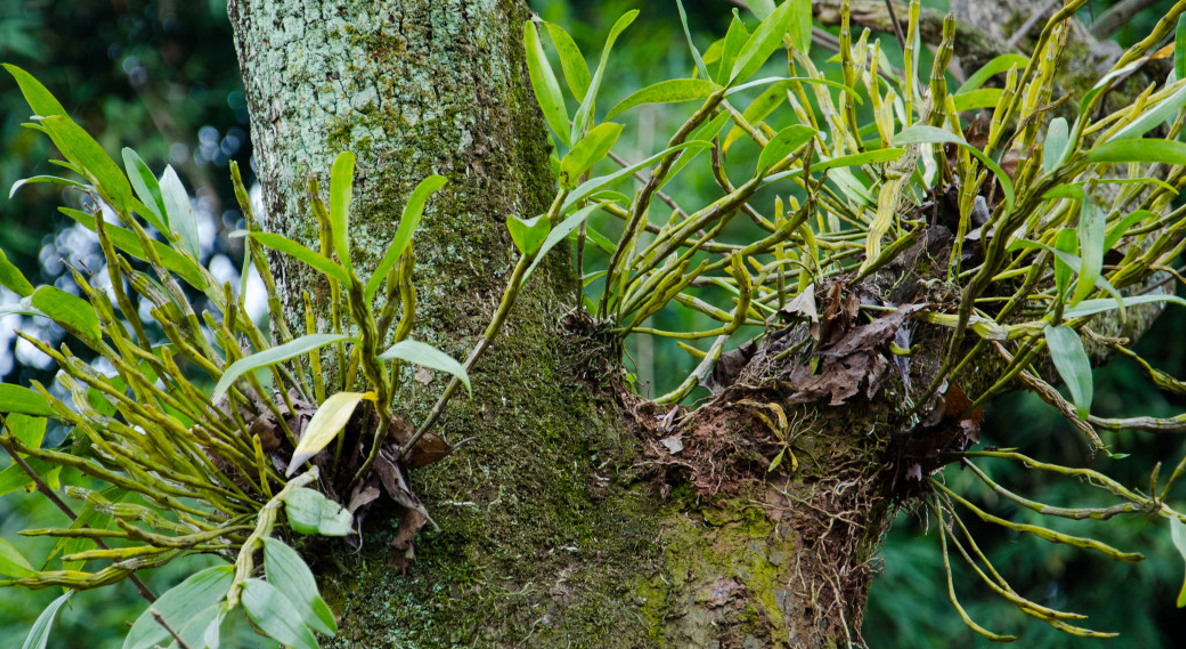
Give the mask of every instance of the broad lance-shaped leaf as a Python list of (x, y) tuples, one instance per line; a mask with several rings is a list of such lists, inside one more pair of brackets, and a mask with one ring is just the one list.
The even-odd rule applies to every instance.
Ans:
[(17, 66), (9, 64), (2, 65), (16, 80), (24, 97), (36, 116), (45, 117), (56, 115), (67, 116), (66, 112), (60, 103), (43, 85), (27, 72)]
[(993, 76), (1000, 73), (1005, 72), (1012, 68), (1024, 69), (1030, 60), (1021, 54), (1004, 54), (996, 57), (980, 68), (968, 78), (966, 82), (961, 85), (954, 94), (957, 95), (973, 91), (979, 88)]
[[(150, 240), (150, 244), (163, 265), (169, 270), (198, 290), (204, 291), (210, 286), (207, 278), (195, 259), (182, 254), (167, 245), (155, 240)], [(147, 256), (139, 238), (129, 230), (107, 222), (103, 228), (114, 246), (136, 258), (147, 261)], [(86, 212), (66, 207), (58, 207), (60, 212), (91, 231), (96, 231), (95, 216)]]
[(338, 436), (354, 412), (358, 404), (369, 395), (373, 399), (373, 393), (341, 392), (329, 397), (320, 405), (305, 429), (294, 452), (285, 476), (290, 476), (305, 462), (316, 455)]
[(58, 611), (74, 593), (74, 589), (68, 591), (50, 603), (37, 619), (25, 640), (22, 649), (45, 649), (51, 628)]
[(77, 189), (88, 190), (89, 186), (85, 183), (70, 179), (51, 175), (39, 175), (17, 180), (12, 186), (9, 193), (10, 200), (22, 186), (29, 184), (40, 183), (47, 183), (56, 184)]
[(568, 209), (602, 189), (618, 181), (630, 176), (634, 173), (656, 162), (662, 158), (674, 152), (690, 148), (707, 148), (712, 146), (711, 142), (700, 140), (693, 140), (671, 147), (640, 162), (607, 175), (592, 178), (580, 185), (569, 194), (561, 208), (561, 213), (565, 213)]
[(1186, 164), (1186, 143), (1156, 139), (1129, 139), (1111, 141), (1095, 147), (1084, 158), (1085, 162), (1094, 163), (1104, 162), (1117, 163), (1141, 162), (1146, 163), (1164, 163), (1170, 165), (1179, 165)]
[(167, 212), (166, 225), (180, 237), (183, 247), (196, 259), (201, 259), (199, 240), (196, 219), (190, 201), (189, 196), (172, 166), (167, 166), (159, 182)]
[(290, 528), (301, 534), (329, 536), (344, 536), (351, 532), (352, 515), (345, 509), (316, 490), (305, 488), (292, 489), (284, 498), (286, 517)]
[(1077, 416), (1085, 422), (1088, 418), (1093, 397), (1092, 369), (1079, 335), (1073, 328), (1063, 326), (1045, 328), (1045, 336), (1054, 365), (1071, 393)]
[(1049, 125), (1043, 150), (1042, 167), (1044, 172), (1048, 173), (1054, 169), (1062, 158), (1069, 141), (1069, 128), (1065, 118), (1059, 117), (1052, 120)]
[[(217, 605), (225, 598), (234, 578), (234, 568), (230, 566), (218, 566), (199, 571), (164, 593), (151, 605), (175, 630), (179, 630), (195, 613)], [(150, 610), (145, 610), (135, 621), (123, 644), (123, 649), (150, 649), (159, 644), (163, 645), (171, 639), (170, 633), (153, 618)]]
[(331, 278), (336, 280), (345, 287), (349, 287), (351, 283), (350, 277), (344, 268), (326, 257), (310, 249), (299, 243), (275, 233), (251, 232), (247, 235), (266, 247), (285, 253), (303, 262)]
[[(1169, 518), (1171, 530), (1171, 538), (1176, 548), (1184, 559), (1186, 559), (1186, 525), (1174, 515)], [(1178, 608), (1186, 607), (1186, 581), (1183, 585), (1176, 602)]]
[(333, 636), (337, 630), (337, 625), (331, 610), (321, 597), (314, 577), (308, 566), (296, 551), (276, 538), (263, 538), (263, 546), (265, 574), (268, 582), (287, 595), (305, 625), (314, 630), (325, 635)]
[(352, 197), (355, 156), (351, 151), (344, 151), (337, 156), (331, 168), (330, 197), (329, 210), (333, 244), (339, 260), (348, 272), (352, 269), (349, 246), (349, 208)]
[(545, 239), (550, 229), (550, 223), (546, 215), (538, 215), (526, 220), (512, 214), (507, 220), (507, 226), (516, 247), (523, 256), (530, 256), (535, 254)]
[(613, 44), (621, 33), (634, 21), (638, 14), (638, 10), (632, 10), (627, 12), (618, 19), (612, 27), (604, 45), (598, 67), (592, 79), (588, 90), (573, 120), (572, 135), (568, 140), (569, 143), (577, 137), (591, 120), (594, 104)]
[(88, 301), (49, 285), (40, 287), (31, 295), (31, 305), (53, 320), (69, 332), (85, 340), (97, 342), (101, 337), (101, 325), (99, 317), (95, 309)]
[(1121, 304), (1126, 307), (1142, 304), (1161, 302), (1169, 302), (1186, 307), (1186, 300), (1174, 295), (1141, 295), (1125, 297), (1119, 302), (1111, 299), (1098, 299), (1084, 300), (1074, 307), (1064, 310), (1064, 318), (1076, 318), (1089, 316), (1121, 308)]
[(1100, 207), (1085, 199), (1082, 204), (1077, 232), (1082, 263), (1076, 288), (1068, 306), (1074, 306), (1091, 294), (1101, 274), (1103, 264), (1106, 223), (1106, 215)]
[(457, 377), (472, 394), (469, 377), (463, 366), (447, 354), (427, 344), (409, 339), (405, 339), (389, 348), (379, 356), (380, 360), (388, 361), (398, 359), (428, 368), (445, 372)]
[(720, 59), (714, 79), (719, 84), (728, 83), (736, 57), (748, 40), (750, 35), (744, 23), (739, 17), (737, 9), (733, 9), (733, 18), (728, 29), (726, 36), (721, 43)]
[[(743, 82), (755, 73), (775, 51), (781, 47), (783, 36), (787, 33), (792, 17), (796, 18), (796, 28), (791, 36), (794, 46), (801, 51), (806, 51), (806, 45), (803, 41), (799, 21), (801, 20), (802, 0), (786, 0), (775, 11), (762, 21), (738, 54), (729, 79), (730, 83)], [(807, 24), (810, 29), (811, 4), (807, 1)]]
[[(1056, 287), (1060, 299), (1065, 299), (1066, 291), (1070, 284), (1073, 268), (1071, 264), (1064, 260), (1064, 255), (1056, 254), (1054, 259)], [(1054, 249), (1067, 255), (1074, 256), (1077, 250), (1078, 235), (1074, 229), (1064, 228), (1056, 235)]]
[(571, 146), (568, 114), (559, 85), (545, 54), (534, 23), (530, 20), (524, 23), (524, 40), (529, 74), (534, 94), (546, 120), (553, 133), (567, 146)]
[(0, 575), (5, 575), (10, 577), (21, 578), (32, 574), (36, 572), (34, 568), (24, 556), (5, 539), (0, 538)]
[(131, 187), (120, 169), (102, 147), (83, 129), (67, 117), (60, 114), (40, 120), (40, 124), (44, 127), (59, 150), (68, 160), (112, 202), (112, 206), (118, 209), (129, 209), (133, 197)]
[(134, 190), (142, 203), (148, 208), (149, 213), (141, 214), (152, 226), (162, 233), (168, 233), (167, 220), (167, 208), (157, 179), (147, 165), (133, 149), (125, 147), (122, 152), (126, 172)]
[(318, 645), (311, 631), (300, 621), (300, 617), (290, 600), (274, 586), (259, 579), (249, 579), (244, 586), (242, 597), (242, 604), (251, 622), (268, 636), (294, 649), (318, 649)]
[(236, 361), (226, 368), (212, 392), (211, 400), (216, 403), (237, 379), (247, 372), (260, 369), (301, 355), (333, 343), (354, 340), (351, 336), (344, 334), (315, 333), (302, 336), (284, 344), (261, 351)]
[(590, 72), (583, 56), (575, 42), (565, 29), (559, 26), (548, 22), (543, 22), (547, 29), (561, 61), (562, 70), (569, 88), (578, 101), (583, 101), (589, 87), (591, 80)]
[(1179, 81), (1180, 86), (1178, 90), (1151, 109), (1147, 107), (1136, 119), (1124, 126), (1109, 138), (1109, 141), (1140, 138), (1148, 132), (1170, 119), (1186, 104), (1186, 83)]
[[(1186, 14), (1179, 17), (1176, 28), (1173, 62), (1173, 70), (1177, 79), (1186, 79)], [(1180, 601), (1179, 606), (1183, 606)]]
[(607, 114), (606, 119), (611, 119), (631, 108), (643, 104), (666, 103), (673, 103), (707, 98), (722, 87), (712, 81), (701, 79), (671, 79), (653, 84), (634, 92), (619, 103)]
[(0, 250), (0, 285), (12, 291), (21, 297), (26, 297), (30, 295), (34, 292), (34, 287), (14, 264), (12, 264), (2, 250)]
[(371, 278), (367, 282), (365, 289), (365, 297), (369, 304), (382, 282), (387, 276), (403, 254), (421, 219), (427, 200), (448, 181), (443, 176), (431, 175), (420, 182), (409, 197), (402, 214), (396, 234)]
[(531, 265), (523, 277), (524, 284), (542, 260), (549, 251), (573, 232), (596, 210), (602, 207), (606, 203), (598, 203), (581, 209), (553, 228), (548, 234)]
[(761, 152), (758, 162), (756, 172), (760, 174), (786, 157), (813, 138), (817, 133), (813, 128), (802, 125), (792, 125), (783, 129), (770, 139)]
[(597, 162), (605, 157), (622, 132), (624, 125), (606, 122), (599, 125), (588, 132), (561, 161), (559, 179), (560, 186), (566, 189), (575, 188), (581, 176), (586, 172)]
[(893, 136), (893, 143), (896, 147), (911, 144), (946, 143), (955, 144), (965, 149), (991, 170), (1000, 184), (1004, 193), (1007, 210), (1012, 211), (1014, 200), (1014, 188), (1011, 178), (1002, 170), (1000, 166), (982, 151), (971, 145), (961, 137), (944, 129), (927, 125), (917, 125), (905, 129)]

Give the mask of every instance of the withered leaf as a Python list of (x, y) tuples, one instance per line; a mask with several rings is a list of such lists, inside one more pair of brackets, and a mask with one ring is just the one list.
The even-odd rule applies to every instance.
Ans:
[(810, 284), (789, 303), (785, 305), (778, 311), (784, 322), (796, 318), (802, 318), (809, 321), (812, 338), (819, 342), (819, 317), (815, 297), (815, 284)]
[(452, 447), (440, 437), (432, 433), (426, 433), (413, 447), (408, 457), (408, 463), (411, 468), (420, 468), (434, 463), (442, 459), (451, 453)]
[(920, 304), (909, 304), (900, 306), (896, 311), (887, 314), (868, 324), (857, 327), (832, 346), (818, 352), (819, 355), (836, 357), (849, 355), (859, 352), (868, 352), (882, 345), (892, 339), (899, 328), (911, 314), (922, 309), (927, 305)]
[(360, 507), (370, 504), (374, 501), (381, 495), (381, 491), (375, 486), (369, 485), (364, 488), (360, 485), (352, 496), (347, 506), (347, 510), (353, 515)]
[(660, 443), (673, 455), (680, 453), (685, 448), (679, 435), (674, 435), (669, 437), (661, 439)]
[(712, 374), (712, 378), (718, 388), (724, 388), (733, 384), (757, 351), (757, 346), (752, 339), (733, 350), (722, 354), (714, 367)]

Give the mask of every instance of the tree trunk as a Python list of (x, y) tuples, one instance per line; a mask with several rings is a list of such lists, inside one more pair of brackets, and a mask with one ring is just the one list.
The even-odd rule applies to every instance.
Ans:
[[(818, 386), (808, 400), (784, 389), (805, 358), (774, 359), (802, 329), (755, 353), (736, 383), (699, 412), (658, 411), (621, 394), (620, 352), (571, 310), (578, 285), (567, 256), (558, 252), (520, 300), (506, 329), (473, 374), (474, 398), (453, 400), (438, 431), (458, 448), (449, 458), (413, 475), (417, 491), (440, 527), (418, 536), (414, 564), (389, 548), (399, 520), (380, 511), (369, 514), (361, 552), (339, 545), (318, 562), (319, 582), (342, 624), (335, 647), (824, 647), (857, 644), (873, 554), (888, 523), (892, 494), (905, 499), (939, 450), (969, 441), (974, 425), (949, 418), (932, 402), (916, 418), (905, 382), (928, 385), (946, 343), (920, 326), (914, 336), (924, 349), (908, 369), (867, 348), (835, 361), (848, 383)], [(230, 11), (252, 118), (252, 134), (266, 203), (266, 228), (315, 245), (318, 225), (307, 209), (305, 186), (310, 173), (323, 181), (335, 154), (348, 149), (359, 155), (350, 234), (360, 275), (372, 270), (397, 227), (403, 201), (418, 181), (435, 172), (450, 182), (430, 203), (416, 239), (418, 305), (414, 336), (463, 358), (486, 326), (514, 261), (505, 218), (543, 213), (554, 189), (542, 119), (529, 89), (520, 34), (528, 13), (520, 0), (309, 0), (278, 2), (231, 0)], [(302, 290), (323, 304), (327, 293), (317, 278), (274, 258), (293, 322), (303, 321)], [(396, 412), (419, 423), (444, 385), (422, 383), (408, 374)], [(844, 306), (857, 296), (819, 287), (818, 298)], [(878, 281), (895, 282), (913, 269), (899, 265)], [(766, 467), (785, 445), (792, 447), (775, 472)], [(895, 335), (901, 320), (872, 333)]]

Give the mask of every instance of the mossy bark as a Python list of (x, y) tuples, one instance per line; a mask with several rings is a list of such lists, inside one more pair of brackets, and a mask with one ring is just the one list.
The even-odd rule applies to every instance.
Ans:
[[(724, 489), (693, 490), (648, 453), (649, 433), (638, 434), (633, 408), (610, 396), (620, 368), (612, 349), (562, 326), (576, 291), (576, 277), (559, 253), (517, 304), (507, 327), (473, 374), (474, 395), (451, 403), (439, 431), (458, 448), (448, 459), (412, 474), (416, 490), (441, 528), (418, 536), (416, 561), (404, 572), (387, 544), (400, 523), (397, 516), (371, 511), (361, 552), (339, 545), (315, 559), (322, 590), (342, 621), (334, 647), (839, 647), (856, 638), (870, 573), (867, 564), (887, 522), (881, 459), (890, 426), (903, 416), (887, 390), (875, 407), (832, 408), (800, 433), (801, 471), (723, 473)], [(463, 358), (484, 329), (514, 262), (505, 218), (543, 213), (553, 188), (542, 118), (530, 94), (520, 40), (527, 9), (518, 0), (291, 1), (234, 0), (229, 4), (250, 108), (259, 175), (264, 185), (265, 227), (316, 247), (317, 227), (304, 194), (310, 173), (323, 182), (335, 154), (350, 149), (358, 155), (350, 237), (355, 267), (364, 276), (373, 268), (397, 227), (404, 200), (419, 179), (436, 172), (450, 182), (431, 202), (415, 240), (418, 305), (414, 337)], [(323, 308), (328, 297), (324, 282), (309, 270), (274, 258), (291, 322), (302, 322), (301, 292)], [(692, 429), (738, 440), (759, 434), (747, 409), (726, 401), (686, 422)], [(419, 382), (409, 374), (395, 410), (413, 422), (419, 421), (444, 384)], [(747, 462), (764, 468), (767, 459), (754, 454)]]

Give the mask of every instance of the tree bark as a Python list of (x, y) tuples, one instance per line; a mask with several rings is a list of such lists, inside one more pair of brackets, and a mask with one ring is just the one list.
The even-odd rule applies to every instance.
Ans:
[[(473, 375), (474, 395), (451, 403), (438, 431), (458, 448), (449, 458), (413, 475), (417, 491), (440, 527), (417, 538), (416, 559), (405, 571), (388, 544), (400, 521), (377, 510), (368, 516), (360, 552), (338, 545), (315, 558), (320, 584), (342, 625), (334, 647), (822, 647), (861, 644), (859, 632), (874, 552), (888, 523), (892, 494), (909, 494), (911, 463), (949, 443), (955, 420), (918, 421), (904, 381), (927, 385), (946, 346), (941, 334), (917, 327), (924, 351), (905, 371), (874, 350), (849, 359), (869, 370), (854, 379), (852, 394), (827, 393), (805, 402), (779, 384), (806, 360), (795, 355), (776, 361), (786, 342), (757, 351), (737, 382), (696, 414), (655, 410), (620, 394), (620, 352), (579, 317), (569, 316), (578, 282), (563, 254), (556, 254), (514, 309), (510, 323)], [(252, 120), (252, 134), (266, 203), (265, 227), (314, 246), (318, 227), (308, 211), (305, 186), (310, 173), (325, 182), (334, 155), (348, 149), (358, 154), (351, 232), (355, 265), (365, 277), (395, 233), (404, 200), (419, 180), (436, 172), (450, 182), (431, 202), (416, 238), (418, 308), (414, 337), (463, 358), (489, 321), (513, 262), (505, 218), (544, 213), (554, 190), (542, 120), (528, 84), (520, 34), (529, 14), (520, 0), (310, 0), (278, 2), (231, 0), (230, 9)], [(293, 323), (303, 321), (302, 291), (324, 304), (327, 291), (316, 277), (274, 258)], [(442, 384), (423, 384), (408, 375), (396, 411), (414, 423), (422, 420)], [(794, 451), (776, 472), (766, 468), (785, 443)], [(674, 454), (660, 439), (678, 437), (685, 449)], [(904, 267), (877, 281), (895, 281), (913, 270)], [(784, 340), (808, 335), (796, 328)]]

